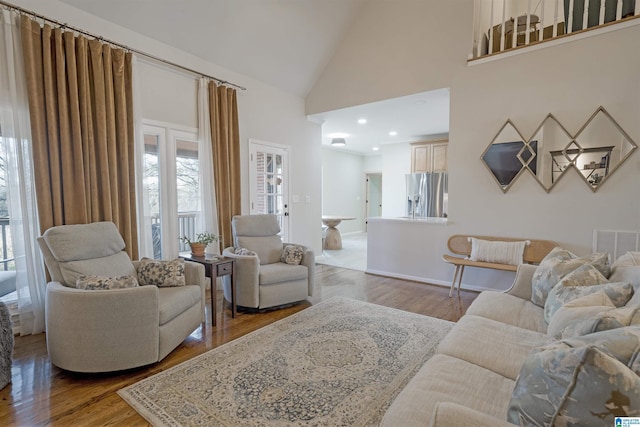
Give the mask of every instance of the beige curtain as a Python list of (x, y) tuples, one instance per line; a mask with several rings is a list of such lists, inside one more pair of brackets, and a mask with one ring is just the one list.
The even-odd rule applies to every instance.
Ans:
[(209, 82), (209, 96), (211, 131), (213, 154), (215, 188), (217, 200), (217, 209), (219, 224), (219, 232), (222, 238), (223, 246), (234, 246), (231, 230), (231, 220), (233, 216), (241, 213), (240, 153), (240, 146), (238, 126), (237, 95), (235, 90), (222, 85), (218, 86), (213, 82)]
[(132, 54), (106, 44), (47, 25), (41, 26), (27, 16), (22, 16), (21, 25), (34, 152), (35, 185), (41, 232), (56, 225), (109, 221), (114, 222), (124, 238), (129, 255), (136, 260), (138, 255), (135, 201), (133, 112), (132, 99)]

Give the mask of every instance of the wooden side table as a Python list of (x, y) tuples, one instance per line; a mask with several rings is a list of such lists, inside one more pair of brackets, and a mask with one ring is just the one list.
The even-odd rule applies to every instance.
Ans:
[(212, 326), (216, 326), (216, 278), (231, 275), (231, 294), (232, 318), (236, 317), (236, 291), (235, 268), (235, 259), (220, 256), (206, 255), (203, 257), (195, 256), (189, 253), (179, 255), (186, 260), (202, 264), (205, 268), (205, 276), (211, 278), (211, 286)]

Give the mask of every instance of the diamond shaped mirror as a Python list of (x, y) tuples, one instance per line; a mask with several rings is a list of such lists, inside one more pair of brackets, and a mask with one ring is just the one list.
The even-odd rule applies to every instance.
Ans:
[(572, 164), (573, 159), (566, 150), (570, 148), (572, 141), (571, 136), (552, 114), (549, 114), (543, 121), (526, 144), (529, 150), (534, 156), (525, 164), (527, 168), (535, 177), (541, 186), (548, 192), (566, 172)]
[(535, 155), (531, 153), (523, 137), (510, 120), (507, 120), (480, 158), (489, 170), (503, 192), (506, 192), (515, 180), (524, 170), (524, 165), (531, 161)]
[(581, 151), (576, 155), (575, 166), (585, 181), (594, 192), (609, 178), (632, 153), (637, 147), (636, 143), (631, 139), (603, 107), (599, 107), (596, 111), (577, 134), (575, 140)]

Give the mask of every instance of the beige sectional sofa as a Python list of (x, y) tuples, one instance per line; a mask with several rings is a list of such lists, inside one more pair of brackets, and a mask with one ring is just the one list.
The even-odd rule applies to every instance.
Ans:
[[(514, 426), (508, 421), (508, 413), (517, 379), (525, 363), (532, 353), (540, 352), (539, 347), (553, 345), (558, 339), (547, 336), (547, 323), (544, 318), (544, 308), (532, 302), (532, 279), (537, 267), (524, 264), (519, 266), (514, 284), (511, 289), (503, 293), (486, 291), (480, 294), (460, 320), (440, 344), (436, 355), (429, 360), (399, 394), (386, 413), (382, 425), (391, 427), (402, 426)], [(631, 275), (636, 289), (640, 286), (640, 265), (634, 270), (619, 270), (617, 274), (628, 281)], [(519, 423), (527, 425), (546, 425), (550, 420), (535, 419)], [(640, 291), (626, 303), (630, 306), (640, 306)], [(597, 421), (583, 419), (570, 425), (599, 425)], [(640, 356), (636, 345), (635, 356), (636, 368), (640, 368)], [(613, 423), (603, 419), (601, 425), (613, 425)], [(554, 425), (561, 424), (559, 418), (550, 423)], [(638, 322), (640, 318), (637, 314), (633, 322)], [(633, 332), (640, 336), (639, 327)], [(631, 402), (637, 408), (640, 402)]]

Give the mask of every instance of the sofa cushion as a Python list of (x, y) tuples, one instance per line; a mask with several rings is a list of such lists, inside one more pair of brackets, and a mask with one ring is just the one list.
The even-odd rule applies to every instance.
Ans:
[(476, 261), (505, 264), (510, 265), (518, 265), (523, 263), (523, 257), (525, 246), (531, 241), (518, 241), (514, 242), (498, 241), (491, 241), (470, 237), (471, 247), (470, 260)]
[(151, 285), (159, 287), (170, 287), (185, 286), (184, 259), (179, 258), (168, 261), (155, 260), (147, 258), (142, 258), (139, 262), (137, 267), (138, 279), (141, 286)]
[(112, 276), (137, 276), (136, 270), (127, 253), (122, 251), (105, 257), (71, 261), (61, 262), (58, 263), (62, 276), (64, 280), (62, 284), (69, 287), (75, 287), (78, 276), (85, 275)]
[(480, 293), (467, 310), (465, 314), (478, 316), (537, 332), (546, 333), (547, 327), (543, 317), (543, 308), (536, 305), (528, 300), (501, 292), (491, 291), (485, 291)]
[(120, 276), (114, 277), (90, 275), (90, 276), (82, 275), (77, 277), (76, 288), (88, 290), (102, 290), (119, 289), (135, 287), (139, 286), (138, 282), (135, 276)]
[(200, 304), (201, 294), (201, 287), (193, 285), (189, 285), (178, 287), (166, 287), (158, 289), (158, 299), (159, 321), (159, 325), (164, 325), (196, 304)]
[(531, 425), (534, 420), (537, 425), (614, 425), (614, 416), (640, 416), (640, 380), (639, 373), (640, 327), (628, 327), (553, 343), (531, 354), (524, 364), (515, 386), (508, 411), (508, 421), (522, 425)]
[(551, 290), (545, 303), (545, 320), (550, 319), (563, 304), (589, 294), (603, 291), (609, 297), (611, 301), (616, 307), (620, 307), (626, 304), (632, 296), (633, 291), (633, 287), (628, 283), (619, 282), (588, 286), (573, 286), (567, 287), (563, 286), (561, 282)]
[(274, 235), (270, 236), (262, 236), (258, 237), (250, 236), (237, 236), (237, 246), (246, 248), (255, 252), (258, 256), (261, 265), (275, 263), (279, 262), (282, 254), (283, 246), (282, 241), (279, 235)]
[(548, 294), (555, 285), (565, 276), (575, 270), (579, 267), (586, 264), (592, 265), (598, 269), (605, 278), (609, 276), (608, 253), (598, 253), (585, 257), (578, 258), (570, 252), (562, 248), (556, 247), (545, 256), (538, 267), (537, 267), (532, 279), (532, 302), (537, 305), (543, 307)]
[(615, 306), (603, 290), (599, 291), (576, 299), (562, 305), (550, 319), (547, 331), (547, 336), (557, 339), (569, 338), (575, 336), (585, 334), (581, 332), (584, 328), (580, 326), (584, 321), (593, 319), (596, 314), (614, 309)]
[(308, 275), (308, 269), (306, 266), (298, 265), (291, 265), (280, 262), (270, 264), (261, 266), (259, 272), (259, 285), (266, 285), (302, 279), (307, 279)]
[(492, 371), (457, 358), (442, 354), (436, 354), (423, 366), (398, 395), (387, 411), (382, 422), (382, 426), (394, 427), (411, 425), (424, 426), (432, 418), (437, 402), (453, 402), (503, 420), (506, 419), (509, 401), (515, 382)]
[(461, 359), (485, 368), (511, 379), (515, 380), (522, 366), (532, 349), (546, 344), (550, 341), (545, 334), (502, 323), (497, 321), (472, 315), (464, 315), (441, 342), (438, 348), (438, 353), (444, 354)]

